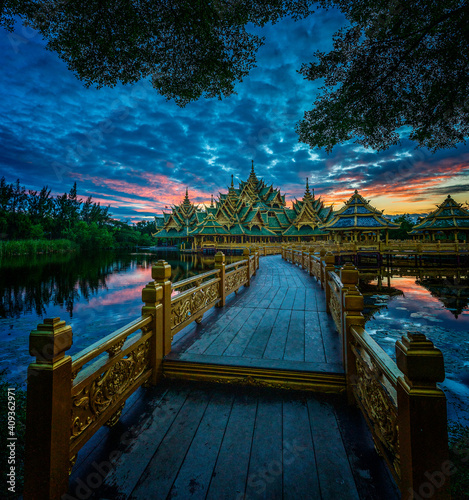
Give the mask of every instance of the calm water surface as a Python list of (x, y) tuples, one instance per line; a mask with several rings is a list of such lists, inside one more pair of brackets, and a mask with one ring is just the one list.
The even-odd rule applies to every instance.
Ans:
[[(74, 342), (69, 354), (75, 353), (137, 317), (142, 307), (141, 290), (151, 279), (151, 265), (162, 257), (172, 265), (172, 281), (178, 281), (197, 273), (213, 268), (214, 258), (172, 253), (104, 253), (93, 255), (38, 256), (31, 258), (18, 258), (2, 261), (0, 277), (0, 337), (2, 347), (0, 351), (0, 370), (5, 370), (7, 378), (25, 384), (27, 366), (32, 360), (28, 350), (28, 334), (45, 317), (60, 317), (73, 326)], [(413, 271), (395, 270), (391, 273), (382, 272), (378, 277), (376, 271), (363, 274), (360, 287), (365, 296), (367, 324), (366, 329), (391, 357), (395, 358), (394, 344), (406, 330), (416, 330), (426, 334), (444, 353), (447, 378), (443, 385), (448, 397), (450, 418), (468, 422), (469, 392), (469, 284), (466, 271), (457, 275), (456, 271), (429, 270)]]

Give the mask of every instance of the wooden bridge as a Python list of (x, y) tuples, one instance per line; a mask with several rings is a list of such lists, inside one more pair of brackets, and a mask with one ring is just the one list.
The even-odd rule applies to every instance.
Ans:
[[(409, 334), (396, 344), (397, 366), (364, 330), (363, 299), (357, 288), (358, 271), (349, 263), (336, 274), (333, 254), (317, 255), (307, 252), (282, 249), (282, 255), (263, 257), (259, 266), (259, 251), (245, 251), (245, 260), (226, 266), (223, 253), (216, 254), (215, 269), (172, 285), (170, 266), (160, 260), (152, 269), (153, 280), (142, 290), (142, 316), (72, 357), (64, 355), (72, 341), (72, 329), (58, 318), (45, 320), (30, 336), (30, 350), (37, 360), (29, 366), (25, 479), (25, 499), (94, 498), (215, 498), (369, 499), (416, 498), (432, 489), (433, 498), (449, 498), (449, 478), (441, 471), (447, 458), (446, 399), (435, 383), (444, 379), (442, 354), (421, 334)], [(437, 487), (427, 479), (435, 470), (444, 476)]]

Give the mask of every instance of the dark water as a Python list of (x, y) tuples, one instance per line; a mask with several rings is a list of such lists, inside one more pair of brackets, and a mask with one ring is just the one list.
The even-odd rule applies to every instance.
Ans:
[(373, 273), (362, 275), (361, 290), (365, 297), (365, 314), (367, 318), (366, 329), (389, 355), (395, 360), (395, 343), (407, 331), (417, 331), (425, 334), (444, 354), (446, 379), (442, 386), (447, 394), (449, 415), (452, 420), (466, 421), (469, 425), (469, 282), (467, 270), (453, 269), (394, 270), (389, 277), (384, 270), (379, 277)]
[[(15, 379), (20, 383), (25, 383), (27, 366), (32, 360), (28, 350), (28, 335), (46, 317), (59, 317), (72, 326), (74, 342), (68, 353), (73, 354), (138, 317), (142, 306), (141, 290), (151, 279), (151, 264), (163, 258), (172, 266), (172, 281), (177, 281), (214, 268), (214, 257), (203, 257), (192, 255), (172, 253), (134, 253), (118, 254), (111, 252), (91, 255), (72, 254), (59, 256), (39, 255), (34, 257), (10, 259), (1, 261), (0, 284), (0, 371), (6, 370), (7, 379)], [(242, 258), (226, 256), (227, 263)]]
[[(0, 370), (6, 370), (7, 378), (25, 383), (27, 365), (33, 360), (28, 351), (28, 335), (44, 317), (60, 317), (73, 326), (74, 344), (68, 353), (73, 354), (139, 316), (142, 305), (141, 290), (151, 278), (151, 264), (162, 258), (172, 265), (172, 280), (177, 281), (214, 267), (214, 258), (191, 255), (146, 253), (98, 253), (94, 255), (41, 256), (3, 260), (1, 264), (0, 283)], [(378, 275), (376, 271), (362, 274), (361, 289), (365, 296), (367, 322), (366, 329), (390, 356), (394, 357), (394, 344), (406, 330), (417, 330), (427, 335), (444, 353), (447, 378), (443, 385), (448, 396), (452, 418), (465, 418), (469, 404), (469, 284), (466, 271), (446, 270), (424, 270), (416, 271), (395, 269), (388, 277), (384, 270)]]

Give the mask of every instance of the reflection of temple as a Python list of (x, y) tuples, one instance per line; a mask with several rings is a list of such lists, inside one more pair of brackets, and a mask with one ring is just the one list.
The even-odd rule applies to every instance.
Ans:
[(416, 279), (416, 283), (429, 291), (433, 297), (437, 298), (457, 319), (463, 310), (468, 308), (469, 302), (469, 279), (462, 280), (455, 276), (451, 275), (444, 278), (440, 277), (425, 277)]

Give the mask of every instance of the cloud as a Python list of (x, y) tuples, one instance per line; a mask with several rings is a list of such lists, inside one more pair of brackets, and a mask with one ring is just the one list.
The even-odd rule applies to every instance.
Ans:
[(10, 182), (18, 178), (30, 189), (39, 189), (46, 183), (56, 195), (68, 191), (76, 180), (80, 197), (92, 196), (103, 204), (110, 204), (114, 217), (137, 220), (154, 215), (165, 206), (181, 202), (187, 185), (191, 199), (197, 203), (209, 203), (211, 193), (225, 192), (233, 174), (236, 182), (247, 179), (253, 159), (259, 177), (286, 193), (288, 199), (303, 197), (305, 178), (309, 177), (311, 186), (328, 203), (345, 200), (356, 187), (369, 198), (382, 197), (383, 203), (416, 201), (428, 198), (428, 210), (434, 205), (435, 197), (448, 193), (463, 195), (467, 190), (469, 149), (465, 146), (431, 155), (426, 151), (416, 150), (409, 140), (378, 154), (351, 142), (339, 146), (329, 155), (300, 144), (294, 130), (295, 124), (314, 101), (319, 83), (304, 80), (297, 71), (302, 63), (311, 61), (315, 50), (329, 50), (332, 46), (332, 34), (344, 24), (344, 17), (335, 10), (321, 11), (298, 23), (288, 19), (255, 31), (267, 38), (259, 52), (257, 66), (236, 88), (237, 94), (222, 101), (210, 99), (189, 104), (183, 109), (157, 95), (146, 80), (134, 85), (100, 89), (86, 88), (66, 67), (56, 54), (44, 49), (44, 41), (18, 26), (16, 33), (22, 43), (13, 43), (6, 32), (0, 33), (0, 51), (4, 77), (0, 85), (0, 171)]

